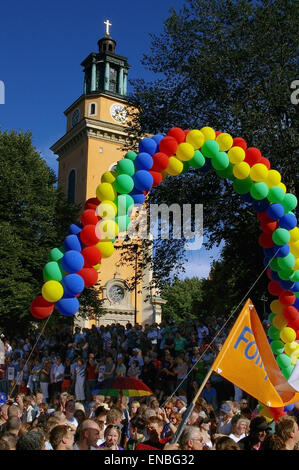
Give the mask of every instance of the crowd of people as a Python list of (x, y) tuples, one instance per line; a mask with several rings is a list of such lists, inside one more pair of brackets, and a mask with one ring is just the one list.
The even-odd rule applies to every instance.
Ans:
[[(225, 330), (220, 337), (216, 320), (212, 318), (208, 324), (192, 323), (180, 327), (173, 322), (141, 326), (128, 324), (124, 326), (117, 324), (88, 328), (75, 327), (73, 332), (67, 328), (39, 336), (4, 338), (5, 360), (0, 366), (0, 450), (9, 450), (196, 450), (263, 450), (296, 449), (299, 441), (297, 418), (299, 410), (295, 405), (292, 411), (274, 423), (259, 415), (257, 401), (218, 375), (213, 373), (207, 381), (176, 443), (171, 442), (178, 431), (188, 407), (206, 376), (225, 339)], [(124, 392), (116, 397), (100, 393), (108, 379), (114, 379), (121, 376), (141, 379), (153, 392), (149, 396), (127, 397)]]

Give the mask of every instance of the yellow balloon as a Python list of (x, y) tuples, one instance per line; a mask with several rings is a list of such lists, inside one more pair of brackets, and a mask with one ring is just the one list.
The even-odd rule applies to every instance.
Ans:
[(203, 133), (200, 131), (196, 129), (194, 129), (189, 132), (186, 137), (186, 142), (192, 145), (194, 149), (198, 149), (201, 148), (205, 141), (205, 137)]
[(273, 187), (274, 186), (278, 186), (281, 181), (281, 174), (276, 170), (272, 170), (272, 169), (268, 171), (268, 175), (267, 180), (266, 182), (269, 188)]
[(298, 258), (299, 256), (299, 240), (296, 241), (292, 243), (289, 243), (291, 251), (291, 253), (296, 257), (294, 258)]
[(289, 355), (289, 356), (291, 359), (291, 364), (294, 365), (296, 364), (299, 357), (299, 349), (296, 349), (296, 350)]
[(102, 201), (100, 205), (97, 208), (97, 215), (101, 217), (103, 219), (114, 219), (117, 214), (117, 208), (116, 204), (113, 201), (107, 200), (103, 201)]
[(262, 163), (258, 163), (254, 165), (253, 165), (250, 170), (250, 176), (253, 181), (260, 182), (265, 182), (267, 179), (268, 171), (269, 171), (267, 167), (263, 164)]
[(280, 336), (281, 340), (285, 343), (293, 343), (296, 338), (296, 334), (295, 330), (289, 327), (284, 327), (280, 332)]
[(216, 138), (216, 140), (219, 145), (219, 151), (227, 151), (232, 147), (233, 143), (233, 139), (231, 135), (227, 133), (220, 133)]
[(236, 146), (234, 147), (232, 147), (228, 152), (229, 159), (231, 163), (236, 164), (238, 164), (242, 162), (245, 158), (245, 152), (243, 148)]
[(183, 163), (177, 158), (173, 156), (172, 155), (169, 159), (168, 165), (166, 169), (166, 172), (171, 175), (174, 176), (175, 176), (181, 173), (183, 169)]
[(299, 344), (294, 341), (292, 342), (286, 343), (284, 347), (284, 352), (288, 355), (290, 356), (293, 353), (298, 349), (299, 352)]
[(279, 314), (278, 314), (273, 317), (272, 322), (273, 326), (279, 330), (282, 329), (287, 326), (288, 322), (283, 315)]
[(107, 171), (102, 175), (101, 180), (102, 183), (106, 182), (107, 183), (113, 184), (116, 178), (117, 174), (115, 171)]
[(166, 170), (162, 170), (164, 171), (161, 171), (162, 176), (162, 180), (166, 179), (168, 175), (167, 171)]
[(101, 240), (107, 239), (110, 240), (115, 239), (118, 234), (118, 224), (113, 220), (103, 220), (99, 222), (97, 226), (99, 235)]
[(246, 162), (242, 162), (240, 163), (235, 165), (233, 169), (233, 173), (236, 178), (240, 179), (244, 179), (248, 177), (250, 173), (250, 165)]
[(101, 252), (102, 256), (102, 258), (107, 258), (111, 256), (113, 254), (114, 250), (114, 246), (112, 242), (110, 241), (101, 241), (97, 243), (96, 246)]
[(49, 302), (56, 302), (62, 298), (64, 291), (63, 287), (60, 282), (54, 280), (50, 280), (45, 283), (42, 288), (42, 297)]
[(290, 240), (293, 242), (297, 242), (295, 241), (299, 240), (299, 228), (297, 227), (293, 228), (293, 229), (289, 231), (290, 235)]
[(294, 271), (299, 269), (299, 256), (297, 259), (296, 257), (295, 264), (292, 269), (293, 271), (294, 269)]
[(285, 184), (281, 182), (278, 184), (278, 187), (281, 187), (283, 190), (285, 194), (287, 190), (287, 189)]
[(177, 158), (182, 161), (188, 161), (192, 159), (194, 155), (194, 147), (190, 144), (186, 142), (182, 143), (181, 142), (178, 146), (176, 153)]
[(278, 301), (280, 300), (273, 300), (270, 305), (270, 309), (272, 313), (280, 315), (283, 314), (283, 309), (284, 309), (283, 305)]
[(210, 140), (215, 140), (216, 136), (214, 129), (210, 128), (212, 127), (204, 127), (200, 129), (200, 130), (204, 136), (205, 140), (205, 141)]
[(94, 269), (99, 270), (101, 266), (101, 263), (97, 263), (99, 264), (93, 266)]
[(96, 189), (96, 194), (97, 198), (101, 201), (108, 200), (114, 201), (116, 197), (117, 194), (112, 184), (110, 183), (105, 182), (100, 184), (99, 184), (97, 188)]
[(264, 407), (261, 411), (260, 409), (259, 415), (264, 417), (265, 418), (267, 422), (269, 422), (273, 421), (274, 418), (272, 413), (270, 409), (268, 407)]

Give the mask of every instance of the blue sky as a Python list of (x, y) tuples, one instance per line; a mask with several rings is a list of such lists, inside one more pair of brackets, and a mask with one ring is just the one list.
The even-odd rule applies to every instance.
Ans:
[[(158, 33), (162, 31), (164, 19), (168, 17), (171, 6), (178, 10), (183, 6), (183, 0), (152, 0), (148, 2), (115, 0), (111, 2), (90, 0), (84, 2), (77, 0), (53, 0), (49, 2), (44, 0), (27, 2), (18, 1), (2, 3), (0, 21), (0, 79), (5, 85), (5, 104), (0, 104), (0, 130), (13, 129), (33, 132), (33, 144), (46, 160), (49, 166), (57, 172), (56, 156), (49, 150), (50, 146), (65, 133), (65, 118), (63, 111), (83, 93), (83, 73), (80, 64), (90, 53), (97, 51), (97, 42), (105, 33), (104, 20), (109, 19), (112, 24), (110, 33), (117, 43), (116, 53), (127, 57), (131, 67), (128, 78), (138, 78), (153, 79), (153, 75), (141, 65), (142, 54), (150, 51), (150, 33)], [(218, 256), (218, 249), (209, 254), (202, 249), (188, 253), (190, 260), (188, 264), (187, 275), (207, 276), (211, 256)]]

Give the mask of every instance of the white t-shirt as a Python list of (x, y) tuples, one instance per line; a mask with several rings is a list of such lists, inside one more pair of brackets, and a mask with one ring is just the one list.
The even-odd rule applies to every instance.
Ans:
[(246, 437), (246, 434), (244, 433), (242, 434), (238, 437), (232, 433), (227, 436), (232, 439), (236, 442), (237, 442), (242, 439)]

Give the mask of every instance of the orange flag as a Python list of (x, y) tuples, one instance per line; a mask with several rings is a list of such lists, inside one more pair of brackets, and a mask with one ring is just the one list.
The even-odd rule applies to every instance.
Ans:
[(287, 382), (277, 364), (266, 335), (257, 313), (250, 299), (248, 299), (212, 366), (214, 371), (242, 389), (265, 405), (271, 407), (282, 407), (295, 402), (299, 400), (299, 393), (292, 389)]

